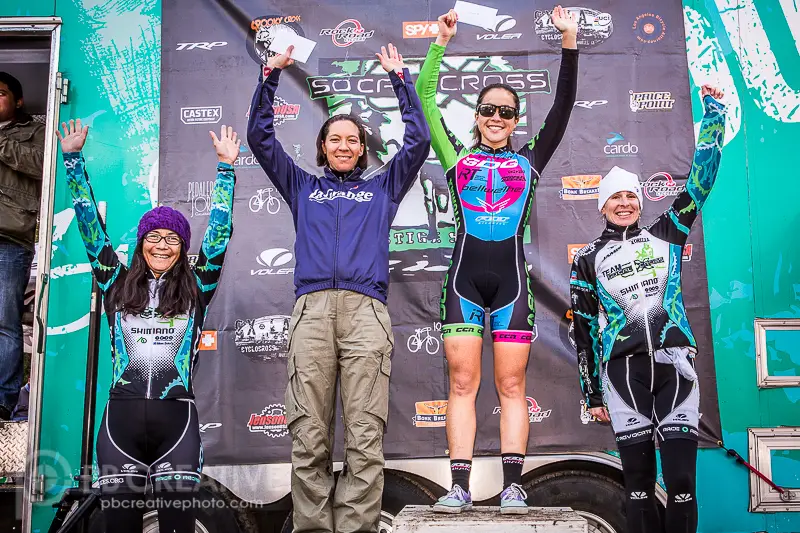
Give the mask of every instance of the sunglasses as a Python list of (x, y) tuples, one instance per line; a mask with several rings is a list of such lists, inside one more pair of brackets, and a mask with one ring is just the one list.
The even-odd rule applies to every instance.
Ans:
[(510, 120), (518, 117), (518, 110), (514, 107), (503, 105), (499, 106), (492, 104), (481, 104), (477, 106), (477, 113), (482, 116), (488, 118), (493, 117), (498, 109), (500, 118), (507, 120)]
[(144, 238), (147, 242), (155, 244), (160, 242), (162, 239), (166, 241), (167, 244), (173, 246), (180, 245), (182, 241), (180, 237), (176, 235), (171, 235), (163, 236), (157, 233), (147, 233)]

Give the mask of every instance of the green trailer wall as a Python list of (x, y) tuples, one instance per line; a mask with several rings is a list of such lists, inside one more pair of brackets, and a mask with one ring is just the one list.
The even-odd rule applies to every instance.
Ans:
[[(793, 0), (684, 1), (690, 78), (695, 86), (711, 81), (736, 90), (727, 92), (731, 114), (718, 184), (703, 214), (720, 409), (725, 443), (747, 457), (747, 427), (800, 426), (800, 389), (758, 390), (756, 384), (753, 318), (800, 318), (800, 253), (794, 228), (800, 227), (800, 204), (797, 200), (795, 172), (800, 162), (800, 13)], [(108, 202), (108, 231), (116, 246), (133, 247), (137, 218), (154, 204), (157, 189), (160, 77), (160, 0), (4, 0), (0, 6), (0, 16), (60, 16), (63, 22), (59, 68), (71, 81), (69, 103), (61, 107), (61, 118), (80, 117), (92, 126), (85, 154), (97, 198)], [(52, 514), (50, 506), (77, 471), (84, 386), (90, 277), (59, 163), (55, 192), (51, 287), (45, 364), (40, 471), (46, 475), (48, 500), (34, 506), (33, 531), (47, 530)], [(699, 457), (698, 494), (702, 532), (748, 533), (755, 531), (785, 532), (800, 531), (800, 513), (748, 514), (749, 473), (716, 450), (702, 450)], [(770, 342), (770, 365), (778, 373), (793, 375), (800, 364), (800, 346), (793, 332)], [(800, 487), (800, 459), (789, 453), (776, 456), (774, 464), (781, 485)], [(101, 356), (98, 413), (105, 402), (110, 360)], [(108, 354), (108, 336), (102, 335), (101, 353)], [(694, 120), (701, 116), (695, 100)]]

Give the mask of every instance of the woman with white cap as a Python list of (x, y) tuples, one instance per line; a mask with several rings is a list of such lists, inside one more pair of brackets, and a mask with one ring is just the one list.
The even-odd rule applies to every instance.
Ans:
[(663, 474), (668, 494), (665, 530), (671, 533), (696, 532), (697, 510), (695, 491), (699, 390), (693, 360), (697, 350), (682, 297), (681, 280), (682, 253), (690, 228), (711, 191), (719, 166), (725, 124), (721, 90), (703, 85), (701, 95), (705, 109), (692, 166), (683, 192), (661, 216), (648, 226), (638, 226), (643, 200), (638, 176), (615, 166), (600, 182), (598, 205), (607, 225), (601, 236), (577, 252), (573, 263), (570, 284), (581, 384), (591, 415), (613, 426), (623, 468), (627, 497), (627, 532), (634, 533), (662, 531), (654, 495), (656, 471), (655, 436), (659, 438)]

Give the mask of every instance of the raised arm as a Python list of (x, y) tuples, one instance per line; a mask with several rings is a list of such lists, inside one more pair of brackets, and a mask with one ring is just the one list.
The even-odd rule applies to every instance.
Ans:
[(218, 156), (217, 175), (211, 196), (211, 207), (208, 226), (205, 232), (194, 271), (203, 304), (208, 306), (216, 290), (221, 273), (225, 255), (233, 230), (232, 218), (235, 178), (233, 163), (238, 155), (241, 142), (232, 128), (222, 125), (219, 139), (213, 132), (209, 132), (211, 136)]
[(447, 127), (436, 102), (440, 69), (446, 45), (455, 34), (457, 30), (457, 20), (456, 13), (452, 10), (438, 18), (439, 29), (436, 41), (431, 44), (417, 80), (416, 89), (424, 116), (430, 129), (431, 143), (437, 157), (445, 171), (454, 166), (464, 147)]
[(678, 195), (669, 208), (651, 224), (650, 229), (652, 233), (673, 243), (683, 245), (686, 241), (691, 227), (707, 199), (715, 182), (719, 168), (725, 129), (725, 118), (724, 105), (719, 102), (723, 95), (722, 91), (710, 86), (703, 86), (702, 93), (704, 111), (691, 168), (686, 183), (686, 189)]
[(283, 68), (293, 63), (289, 56), (293, 47), (289, 47), (287, 53), (270, 58), (268, 66), (264, 68), (264, 79), (259, 81), (252, 99), (247, 131), (248, 145), (267, 175), (289, 206), (293, 206), (293, 200), (305, 181), (309, 179), (309, 175), (297, 166), (290, 156), (286, 153), (277, 139), (274, 126), (274, 115), (273, 104), (281, 73)]
[(541, 174), (564, 136), (576, 98), (578, 71), (577, 22), (574, 13), (570, 14), (560, 6), (556, 6), (552, 14), (553, 23), (562, 35), (562, 55), (554, 102), (539, 131), (523, 148), (520, 152), (527, 156), (537, 171)]
[(118, 258), (107, 234), (101, 223), (93, 193), (85, 167), (85, 162), (81, 152), (88, 133), (88, 126), (81, 127), (80, 118), (76, 121), (70, 120), (69, 125), (62, 123), (63, 133), (56, 131), (61, 142), (64, 162), (67, 174), (66, 183), (71, 194), (79, 231), (85, 246), (91, 267), (101, 290), (106, 293), (117, 278), (121, 270), (125, 267)]
[(389, 75), (392, 85), (399, 102), (399, 106), (405, 129), (402, 146), (390, 161), (388, 171), (384, 174), (387, 191), (393, 202), (399, 203), (413, 184), (430, 151), (430, 132), (423, 115), (420, 101), (414, 89), (409, 72), (404, 66), (401, 56), (390, 42), (387, 48), (382, 46), (381, 53), (376, 54), (382, 65)]
[(578, 253), (573, 262), (570, 280), (570, 293), (574, 326), (574, 331), (581, 385), (587, 408), (602, 408), (603, 404), (599, 374), (602, 360), (600, 341), (599, 318), (598, 319), (599, 308), (597, 295), (596, 278), (593, 265), (585, 256)]

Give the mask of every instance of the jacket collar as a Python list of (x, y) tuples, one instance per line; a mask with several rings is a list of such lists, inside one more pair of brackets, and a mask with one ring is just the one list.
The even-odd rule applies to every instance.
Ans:
[(33, 117), (27, 113), (23, 112), (14, 117), (11, 121), (6, 127), (6, 130), (16, 126), (26, 126), (33, 122)]
[(603, 233), (604, 236), (617, 237), (621, 238), (627, 229), (628, 234), (636, 233), (639, 229), (638, 221), (628, 226), (621, 226), (614, 224), (609, 221), (606, 221), (606, 227)]
[(503, 147), (495, 149), (483, 143), (479, 143), (476, 148), (484, 152), (494, 155), (496, 155), (507, 152), (514, 152), (509, 144), (507, 144)]
[(324, 168), (324, 173), (326, 177), (332, 180), (339, 181), (358, 181), (362, 180), (363, 171), (358, 165), (355, 169), (348, 173), (342, 173), (334, 171), (327, 165)]

